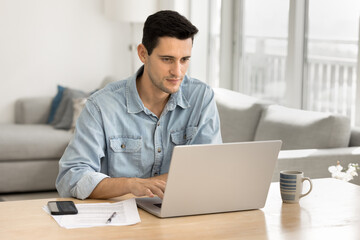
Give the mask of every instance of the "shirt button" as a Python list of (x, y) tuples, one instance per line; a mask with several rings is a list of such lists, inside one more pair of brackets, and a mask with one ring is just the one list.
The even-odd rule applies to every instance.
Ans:
[(157, 126), (160, 126), (160, 122), (161, 121), (157, 122)]
[(121, 148), (124, 149), (126, 147), (125, 144), (121, 144)]
[(157, 151), (159, 153), (161, 153), (161, 148), (158, 148)]

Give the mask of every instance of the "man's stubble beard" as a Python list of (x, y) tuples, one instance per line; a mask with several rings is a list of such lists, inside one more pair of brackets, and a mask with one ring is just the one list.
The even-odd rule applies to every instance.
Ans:
[(175, 79), (181, 79), (179, 85), (175, 91), (171, 91), (173, 90), (167, 88), (163, 83), (166, 82), (166, 79), (169, 78), (174, 78), (176, 77), (164, 77), (165, 80), (164, 81), (162, 81), (156, 82), (153, 77), (149, 74), (149, 78), (152, 83), (155, 87), (168, 94), (172, 94), (176, 93), (179, 89), (182, 81), (184, 77), (178, 78)]

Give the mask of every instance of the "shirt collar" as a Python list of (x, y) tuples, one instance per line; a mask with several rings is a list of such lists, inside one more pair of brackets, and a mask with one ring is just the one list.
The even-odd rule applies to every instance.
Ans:
[(176, 93), (172, 94), (171, 95), (169, 100), (167, 104), (167, 109), (170, 111), (174, 110), (177, 107), (175, 106), (179, 106), (184, 109), (185, 109), (191, 106), (190, 105), (186, 97), (183, 93), (183, 89), (182, 88), (184, 81), (187, 81), (187, 76), (185, 76), (183, 81), (179, 89)]
[[(144, 71), (144, 66), (143, 66), (139, 68), (139, 69), (135, 74), (127, 79), (126, 88), (126, 93), (127, 109), (128, 113), (138, 113), (142, 111), (146, 112), (145, 107), (140, 98), (137, 89), (136, 85), (136, 81), (137, 77), (142, 75)], [(176, 93), (172, 94), (171, 95), (169, 100), (165, 107), (168, 111), (171, 111), (175, 109), (177, 105), (184, 109), (190, 107), (190, 105), (186, 97), (184, 96), (182, 88), (184, 81), (188, 81), (188, 77), (186, 75), (179, 89)]]
[(143, 74), (144, 69), (143, 65), (136, 73), (127, 79), (126, 88), (126, 93), (127, 109), (128, 113), (137, 113), (143, 111), (144, 111), (145, 108), (139, 96), (136, 85), (136, 81), (137, 77)]

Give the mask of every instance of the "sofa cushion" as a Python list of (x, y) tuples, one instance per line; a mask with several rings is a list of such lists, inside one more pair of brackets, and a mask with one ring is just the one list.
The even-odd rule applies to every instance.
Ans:
[(327, 148), (348, 147), (350, 136), (350, 121), (347, 117), (329, 113), (325, 113), (301, 110), (288, 108), (276, 105), (272, 105), (263, 111), (255, 136), (255, 140), (268, 140), (279, 139), (283, 141), (282, 149), (285, 150), (296, 149), (319, 148)]
[(236, 92), (220, 88), (214, 88), (216, 102), (220, 117), (221, 128), (223, 143), (230, 142), (253, 141), (254, 139), (255, 133), (262, 111), (268, 104), (256, 98), (252, 97)]
[(350, 148), (352, 146), (360, 146), (360, 127), (352, 127), (351, 132), (350, 142), (349, 144)]
[(47, 159), (60, 159), (72, 135), (71, 131), (56, 130), (52, 126), (44, 124), (29, 124), (25, 125), (17, 124), (0, 124), (0, 161), (16, 160)]
[(15, 103), (15, 123), (20, 124), (45, 124), (47, 120), (49, 113), (51, 105), (52, 98), (50, 97), (26, 97), (28, 98), (24, 98), (18, 99)]
[(49, 124), (53, 122), (55, 115), (56, 112), (59, 106), (62, 99), (63, 93), (65, 89), (63, 86), (59, 85), (57, 86), (58, 90), (56, 96), (53, 98), (51, 106), (50, 111), (47, 122)]
[(63, 129), (67, 130), (71, 128), (73, 120), (73, 99), (84, 98), (88, 96), (89, 96), (89, 94), (82, 91), (68, 88), (65, 88), (61, 101), (57, 110), (55, 114), (53, 122), (51, 124), (57, 129)]
[(59, 169), (58, 165), (58, 161), (53, 159), (29, 160), (24, 160), (0, 161), (0, 193), (36, 191), (56, 190), (55, 185), (56, 178), (58, 174)]
[(75, 125), (76, 127), (77, 120), (79, 117), (83, 109), (84, 108), (87, 101), (87, 98), (75, 98), (77, 99), (73, 99), (73, 118), (71, 128), (72, 131), (76, 130), (75, 129)]

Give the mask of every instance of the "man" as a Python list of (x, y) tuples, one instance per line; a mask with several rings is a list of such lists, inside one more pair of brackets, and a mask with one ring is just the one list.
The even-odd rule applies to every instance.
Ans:
[(112, 83), (90, 96), (78, 120), (74, 136), (59, 163), (60, 168), (56, 184), (58, 191), (62, 197), (91, 198), (111, 198), (131, 193), (137, 196), (145, 196), (152, 197), (156, 195), (162, 198), (165, 190), (167, 175), (174, 146), (188, 144), (197, 144), (222, 143), (219, 125), (219, 119), (212, 89), (204, 83), (185, 75), (189, 64), (194, 36), (198, 31), (188, 20), (176, 12), (172, 11), (160, 11), (148, 17), (144, 25), (142, 43), (138, 47), (138, 55), (143, 65), (135, 75), (125, 80)]

